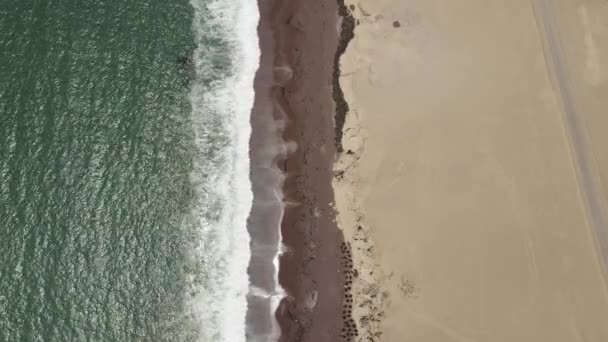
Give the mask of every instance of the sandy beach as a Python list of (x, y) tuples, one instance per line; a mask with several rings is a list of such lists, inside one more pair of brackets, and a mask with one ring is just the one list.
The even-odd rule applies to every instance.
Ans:
[[(344, 291), (344, 276), (340, 248), (344, 244), (343, 235), (336, 225), (332, 183), (336, 147), (334, 135), (334, 106), (332, 87), (334, 80), (334, 61), (339, 39), (337, 2), (315, 1), (260, 1), (260, 24), (258, 30), (262, 55), (255, 85), (256, 101), (252, 117), (252, 161), (260, 168), (252, 170), (252, 180), (260, 179), (258, 193), (268, 186), (268, 177), (278, 179), (281, 186), (275, 194), (280, 194), (283, 206), (279, 212), (283, 251), (279, 261), (279, 281), (286, 293), (275, 315), (281, 328), (280, 341), (288, 342), (305, 341), (339, 341), (342, 327), (348, 319), (343, 313)], [(268, 214), (258, 211), (261, 220), (267, 219)], [(254, 321), (259, 313), (252, 313)], [(259, 262), (268, 264), (268, 259)], [(252, 273), (253, 278), (259, 277)]]
[(355, 36), (341, 58), (341, 84), (349, 107), (342, 137), (343, 150), (334, 166), (337, 221), (352, 249), (355, 273), (352, 294), (358, 341), (608, 341), (608, 298), (605, 277), (605, 210), (608, 179), (607, 102), (608, 3), (597, 1), (464, 1), (380, 0), (376, 1), (346, 1), (356, 21)]
[[(279, 281), (286, 293), (275, 314), (281, 330), (281, 342), (300, 342), (503, 341), (608, 341), (608, 288), (605, 283), (608, 248), (607, 182), (608, 168), (607, 146), (608, 66), (608, 3), (586, 0), (483, 1), (394, 0), (326, 2), (320, 1), (260, 1), (260, 26), (261, 64), (256, 79), (256, 101), (252, 118), (252, 154), (254, 191), (262, 200), (254, 204), (260, 221), (271, 218), (270, 229), (280, 223), (281, 236), (266, 234), (272, 244), (280, 239), (284, 249), (280, 261)], [(253, 276), (263, 289), (273, 269)], [(269, 200), (278, 193), (284, 196), (278, 206), (268, 206)], [(260, 253), (259, 265), (268, 264), (273, 254)], [(270, 320), (259, 325), (263, 331), (275, 324)], [(270, 179), (274, 185), (272, 192), (262, 186)]]

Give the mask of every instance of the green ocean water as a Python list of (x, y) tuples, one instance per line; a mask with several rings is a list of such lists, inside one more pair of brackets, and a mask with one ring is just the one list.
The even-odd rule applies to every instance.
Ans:
[(197, 229), (190, 218), (196, 195), (191, 183), (195, 147), (187, 74), (177, 61), (195, 48), (192, 30), (193, 10), (187, 0), (111, 0), (87, 1), (65, 0), (0, 0), (0, 341), (187, 341), (195, 338), (196, 324), (183, 308), (189, 295), (188, 280), (197, 266), (189, 254)]

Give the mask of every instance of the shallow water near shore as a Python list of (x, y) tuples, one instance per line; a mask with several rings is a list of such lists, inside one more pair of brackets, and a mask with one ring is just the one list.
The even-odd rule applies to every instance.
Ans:
[(150, 0), (96, 2), (83, 5), (75, 2), (5, 0), (0, 6), (0, 256), (0, 341), (243, 341), (245, 337), (245, 317), (248, 283), (249, 237), (245, 226), (252, 199), (248, 160), (249, 115), (253, 100), (253, 80), (258, 58), (256, 33), (257, 9), (254, 1), (181, 0), (169, 2)]

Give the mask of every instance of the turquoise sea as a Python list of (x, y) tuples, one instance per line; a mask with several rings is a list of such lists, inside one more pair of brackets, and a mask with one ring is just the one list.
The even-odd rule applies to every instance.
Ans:
[(182, 0), (165, 1), (157, 0), (1, 0), (0, 5), (0, 341), (244, 341), (247, 282), (248, 240), (245, 224), (251, 204), (247, 147), (253, 76), (257, 63), (256, 9), (254, 1)]

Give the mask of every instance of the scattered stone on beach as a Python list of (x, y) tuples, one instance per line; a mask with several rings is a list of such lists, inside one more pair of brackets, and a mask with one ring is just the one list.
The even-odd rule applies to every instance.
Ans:
[(393, 21), (393, 24), (392, 24), (394, 28), (399, 28), (401, 25), (399, 21)]
[(340, 336), (347, 341), (352, 341), (352, 338), (357, 337), (359, 334), (356, 322), (352, 317), (354, 300), (351, 292), (352, 290), (353, 268), (354, 264), (352, 258), (351, 247), (349, 243), (344, 242), (340, 244), (340, 249), (342, 261), (341, 264), (344, 269), (343, 271), (344, 277), (344, 289), (342, 313), (343, 325)]

